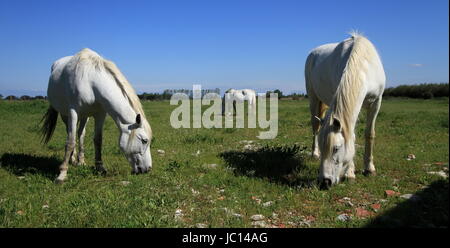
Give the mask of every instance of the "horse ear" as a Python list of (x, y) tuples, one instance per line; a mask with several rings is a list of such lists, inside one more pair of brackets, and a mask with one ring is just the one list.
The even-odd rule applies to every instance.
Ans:
[(341, 125), (340, 120), (335, 117), (333, 117), (333, 122), (332, 124), (335, 130), (336, 131), (340, 131), (341, 129)]
[(136, 119), (136, 125), (137, 123), (140, 128), (142, 125), (141, 115), (139, 114), (137, 114)]

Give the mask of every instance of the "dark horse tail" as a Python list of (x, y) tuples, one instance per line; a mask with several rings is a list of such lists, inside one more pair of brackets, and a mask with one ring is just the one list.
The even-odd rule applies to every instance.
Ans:
[(58, 115), (58, 113), (55, 109), (50, 106), (49, 107), (47, 111), (41, 120), (42, 126), (40, 130), (42, 136), (41, 141), (45, 144), (47, 144), (50, 140), (53, 134), (56, 127)]

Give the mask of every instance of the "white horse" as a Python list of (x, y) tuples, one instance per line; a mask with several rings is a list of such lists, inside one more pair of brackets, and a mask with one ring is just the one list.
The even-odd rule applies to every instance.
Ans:
[[(233, 103), (233, 107), (236, 112), (236, 109), (235, 102), (242, 102), (242, 103), (247, 100), (248, 102), (248, 107), (251, 111), (255, 111), (256, 109), (256, 93), (254, 90), (250, 89), (244, 89), (238, 90), (234, 89), (230, 89), (225, 92), (224, 99), (226, 101), (234, 101)], [(231, 109), (226, 109), (225, 111), (225, 101), (223, 104), (224, 108), (223, 106), (224, 113), (230, 115), (231, 113)]]
[(111, 116), (120, 131), (119, 144), (121, 150), (125, 155), (131, 166), (134, 173), (143, 173), (149, 171), (153, 165), (149, 146), (152, 136), (151, 127), (147, 121), (139, 99), (132, 87), (114, 63), (104, 59), (92, 50), (86, 48), (75, 55), (64, 57), (54, 62), (52, 66), (47, 93), (50, 105), (43, 119), (42, 133), (45, 144), (49, 141), (55, 129), (59, 112), (66, 126), (67, 136), (64, 159), (60, 167), (60, 173), (56, 180), (57, 184), (66, 180), (69, 160), (74, 164), (76, 153), (76, 135), (77, 121), (79, 125), (77, 135), (79, 139), (79, 151), (77, 159), (78, 164), (85, 164), (84, 157), (84, 146), (85, 126), (90, 116), (95, 118), (95, 133), (94, 137), (95, 151), (95, 164), (98, 171), (105, 172), (101, 156), (102, 138), (102, 131), (105, 118), (107, 113)]
[[(307, 93), (310, 103), (311, 118), (313, 133), (313, 143), (312, 152), (313, 156), (320, 159), (319, 180), (322, 188), (327, 188), (343, 179), (355, 179), (353, 158), (355, 153), (355, 139), (354, 128), (360, 111), (363, 106), (367, 109), (367, 118), (365, 136), (364, 175), (375, 175), (375, 168), (373, 161), (373, 149), (375, 134), (375, 121), (380, 108), (386, 79), (381, 60), (373, 44), (365, 37), (357, 33), (351, 33), (352, 37), (339, 43), (327, 44), (315, 48), (308, 56), (305, 66), (305, 76)], [(329, 106), (324, 117), (325, 105)]]

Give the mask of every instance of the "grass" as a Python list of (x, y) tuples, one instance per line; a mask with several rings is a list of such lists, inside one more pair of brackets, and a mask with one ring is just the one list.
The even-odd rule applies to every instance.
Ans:
[[(376, 177), (362, 176), (363, 139), (365, 123), (363, 111), (356, 129), (357, 141), (356, 163), (357, 178), (355, 183), (344, 183), (325, 191), (319, 190), (315, 182), (319, 162), (309, 158), (312, 137), (308, 101), (279, 101), (279, 133), (275, 140), (257, 140), (258, 129), (172, 129), (169, 120), (171, 111), (175, 108), (167, 101), (143, 103), (155, 136), (152, 144), (153, 170), (149, 175), (130, 175), (131, 168), (117, 146), (118, 131), (109, 116), (105, 124), (103, 156), (108, 173), (103, 177), (94, 171), (93, 121), (88, 122), (86, 140), (86, 166), (70, 166), (67, 183), (58, 186), (53, 183), (64, 152), (65, 128), (60, 119), (53, 138), (46, 147), (39, 143), (39, 122), (48, 105), (46, 101), (0, 101), (0, 209), (0, 227), (194, 227), (198, 222), (213, 227), (252, 227), (251, 215), (264, 214), (266, 223), (282, 227), (399, 227), (404, 226), (433, 227), (448, 226), (448, 180), (426, 172), (448, 170), (449, 147), (448, 138), (448, 98), (429, 100), (391, 99), (384, 101), (378, 118), (375, 154)], [(384, 190), (392, 190), (405, 194), (417, 194), (422, 200), (418, 202), (397, 197), (387, 197)], [(353, 217), (345, 223), (335, 218), (344, 212)], [(253, 149), (245, 150), (243, 140), (252, 141)], [(366, 217), (358, 215), (357, 208), (366, 210), (371, 214)], [(174, 217), (176, 209), (181, 209), (183, 214), (179, 219)], [(406, 155), (415, 154), (416, 160), (407, 161)], [(380, 204), (380, 209), (375, 213), (372, 204)], [(350, 197), (351, 205), (342, 201), (343, 197)], [(157, 154), (158, 149), (165, 150), (165, 155)]]

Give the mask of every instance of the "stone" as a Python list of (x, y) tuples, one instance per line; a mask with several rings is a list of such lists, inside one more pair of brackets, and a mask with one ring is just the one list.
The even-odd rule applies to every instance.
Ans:
[(427, 172), (428, 174), (433, 175), (437, 175), (442, 177), (446, 179), (448, 176), (444, 171), (439, 171), (437, 172), (433, 171), (431, 172)]
[(194, 226), (197, 228), (208, 228), (208, 225), (203, 223), (198, 223)]
[(341, 215), (337, 216), (337, 220), (344, 222), (346, 222), (351, 220), (351, 216), (350, 216), (347, 214), (339, 214)]
[(400, 195), (400, 193), (392, 190), (385, 190), (385, 195), (388, 197), (396, 196)]
[(270, 201), (263, 203), (262, 206), (267, 207), (273, 205), (273, 201)]
[(238, 218), (242, 218), (242, 215), (237, 213), (233, 213), (232, 216)]
[(408, 160), (408, 161), (416, 159), (416, 156), (413, 154), (408, 154), (406, 160)]
[(183, 216), (184, 216), (183, 211), (180, 209), (176, 209), (174, 216), (175, 220), (180, 221), (181, 221)]
[(377, 203), (376, 204), (372, 204), (371, 207), (374, 211), (379, 211), (377, 210), (381, 209), (381, 204)]
[(267, 227), (267, 225), (265, 221), (261, 220), (259, 221), (254, 221), (252, 222), (252, 226), (256, 227), (260, 227), (263, 228)]
[(214, 169), (218, 167), (218, 164), (205, 164), (204, 167), (212, 169)]
[(264, 216), (260, 214), (255, 214), (257, 215), (253, 215), (249, 218), (253, 221), (260, 221), (265, 219), (265, 218)]
[(126, 181), (121, 181), (120, 183), (121, 185), (126, 186), (130, 184), (132, 182)]
[(373, 215), (373, 212), (371, 212), (362, 208), (356, 208), (356, 216), (360, 218), (365, 218), (369, 217)]
[(158, 154), (163, 155), (165, 154), (165, 151), (160, 149), (158, 149), (157, 152)]
[(401, 198), (406, 199), (411, 201), (416, 202), (420, 201), (420, 197), (416, 195), (412, 194), (404, 194), (400, 196)]

